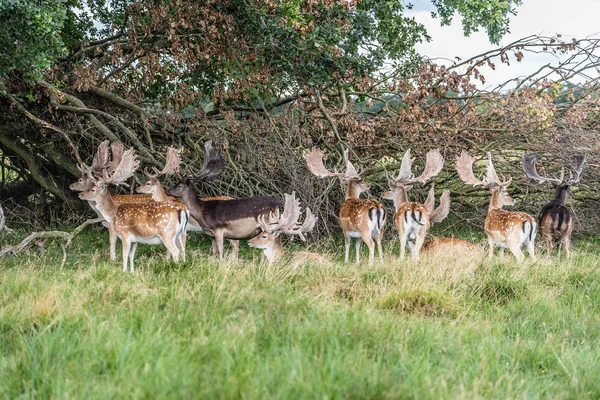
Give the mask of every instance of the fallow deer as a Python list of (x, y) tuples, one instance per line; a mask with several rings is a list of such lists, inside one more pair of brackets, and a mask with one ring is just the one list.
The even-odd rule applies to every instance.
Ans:
[(548, 256), (550, 256), (552, 249), (553, 241), (558, 242), (558, 254), (560, 258), (560, 252), (561, 244), (564, 244), (564, 250), (567, 258), (570, 258), (570, 252), (571, 236), (574, 224), (572, 212), (566, 207), (565, 203), (570, 193), (570, 188), (580, 182), (581, 176), (586, 159), (586, 155), (580, 155), (576, 157), (576, 165), (569, 180), (565, 182), (564, 177), (564, 169), (563, 167), (560, 179), (541, 177), (538, 173), (534, 164), (542, 158), (538, 155), (534, 154), (525, 154), (523, 160), (523, 168), (527, 177), (538, 184), (542, 184), (546, 182), (552, 183), (555, 188), (555, 195), (554, 199), (545, 205), (542, 209), (538, 217), (539, 230), (541, 235), (544, 239), (547, 247)]
[(476, 186), (481, 186), (489, 188), (491, 192), (491, 198), (485, 223), (485, 232), (487, 236), (489, 245), (489, 258), (493, 256), (494, 247), (499, 245), (502, 256), (505, 248), (509, 248), (519, 263), (525, 258), (520, 248), (525, 244), (531, 258), (535, 261), (534, 243), (537, 230), (537, 224), (534, 218), (527, 213), (502, 210), (502, 205), (515, 205), (515, 200), (508, 194), (507, 189), (513, 179), (504, 182), (500, 181), (495, 171), (492, 161), (491, 153), (488, 152), (487, 175), (486, 181), (481, 181), (474, 176), (472, 168), (475, 159), (463, 150), (461, 156), (457, 158), (456, 169), (461, 180), (466, 184)]
[[(209, 181), (218, 177), (223, 169), (225, 164), (223, 157), (217, 152), (213, 150), (211, 141), (206, 141), (205, 146), (205, 157), (203, 165), (197, 174), (189, 174), (181, 179), (179, 183), (167, 190), (166, 194), (182, 198), (182, 202), (186, 205), (205, 233), (215, 238), (217, 250), (221, 261), (223, 257), (223, 245), (224, 239), (248, 239), (260, 232), (260, 224), (258, 220), (260, 216), (276, 210), (279, 206), (279, 202), (276, 198), (267, 196), (259, 196), (228, 200), (204, 200), (199, 198), (194, 187), (194, 182)], [(234, 257), (237, 257), (237, 253), (233, 253)]]
[(400, 259), (404, 260), (407, 241), (410, 249), (412, 260), (418, 260), (421, 248), (432, 223), (438, 223), (444, 220), (449, 213), (450, 201), (449, 191), (444, 191), (440, 199), (440, 205), (434, 209), (435, 203), (434, 186), (432, 185), (427, 199), (424, 204), (408, 201), (407, 192), (411, 187), (408, 183), (425, 183), (440, 173), (443, 167), (443, 158), (438, 150), (429, 151), (426, 156), (426, 162), (423, 173), (418, 177), (414, 177), (411, 170), (413, 160), (410, 155), (410, 149), (408, 149), (403, 157), (399, 173), (390, 183), (390, 190), (383, 194), (381, 198), (392, 200), (395, 208), (395, 224), (399, 232), (400, 240)]
[[(152, 194), (152, 200), (157, 202), (170, 201), (181, 201), (178, 198), (167, 195), (162, 184), (158, 178), (163, 175), (175, 174), (179, 171), (181, 160), (176, 149), (170, 146), (167, 150), (164, 168), (160, 171), (154, 167), (154, 174), (151, 174), (149, 170), (145, 168), (144, 173), (149, 177), (148, 181), (135, 190), (139, 193)], [(188, 231), (199, 232), (203, 232), (202, 228), (195, 218), (191, 217), (187, 229)], [(212, 200), (229, 200), (234, 198), (228, 196), (216, 196), (212, 197), (205, 197), (200, 199), (205, 201)], [(232, 246), (234, 259), (239, 252), (239, 241), (235, 240), (229, 240)], [(216, 243), (213, 237), (211, 249), (211, 253), (214, 257), (217, 253)], [(209, 158), (210, 154), (205, 154), (205, 159)]]
[(356, 251), (356, 263), (360, 263), (360, 248), (363, 240), (369, 248), (369, 265), (374, 265), (375, 243), (377, 244), (380, 260), (383, 261), (381, 242), (384, 230), (385, 220), (385, 210), (379, 201), (371, 199), (359, 199), (360, 194), (371, 188), (362, 180), (362, 175), (366, 170), (359, 173), (348, 159), (348, 149), (344, 153), (344, 159), (346, 167), (345, 173), (329, 172), (323, 164), (324, 155), (321, 150), (314, 148), (305, 157), (309, 171), (314, 175), (321, 178), (330, 177), (338, 177), (343, 181), (347, 182), (346, 197), (340, 209), (339, 217), (345, 242), (345, 262), (349, 262), (349, 251), (352, 238), (356, 239), (355, 245)]
[(185, 260), (186, 225), (189, 219), (189, 211), (181, 204), (173, 202), (155, 203), (157, 202), (118, 204), (114, 201), (107, 188), (108, 184), (124, 185), (127, 179), (131, 177), (139, 165), (139, 163), (132, 148), (124, 153), (119, 164), (110, 174), (104, 171), (101, 177), (96, 177), (94, 186), (78, 195), (82, 199), (95, 202), (98, 210), (106, 221), (113, 227), (117, 235), (121, 238), (123, 250), (123, 271), (127, 271), (128, 264), (132, 273), (134, 269), (134, 258), (138, 243), (153, 244), (164, 244), (175, 261), (179, 261), (180, 256)]
[(305, 242), (304, 234), (311, 231), (314, 227), (317, 219), (312, 213), (309, 208), (306, 208), (304, 221), (302, 223), (298, 222), (301, 212), (299, 202), (293, 191), (291, 195), (285, 194), (285, 202), (283, 211), (280, 215), (278, 208), (275, 213), (271, 212), (266, 220), (267, 215), (262, 215), (258, 218), (262, 229), (261, 233), (249, 240), (248, 245), (252, 247), (261, 249), (268, 262), (270, 268), (283, 253), (280, 241), (280, 234), (297, 235)]
[[(95, 185), (93, 174), (101, 174), (105, 171), (111, 173), (121, 161), (124, 149), (122, 143), (109, 143), (108, 139), (100, 144), (90, 166), (83, 164), (77, 168), (82, 173), (78, 180), (70, 185), (70, 190), (82, 192), (91, 188)], [(140, 203), (153, 201), (151, 195), (112, 195), (113, 200), (117, 205), (128, 203)], [(109, 229), (110, 251), (110, 259), (114, 261), (116, 258), (116, 249), (117, 235), (112, 226), (107, 222), (103, 220), (102, 225)], [(98, 216), (101, 216), (94, 201), (88, 201), (89, 205)], [(112, 150), (112, 159), (110, 154)], [(111, 149), (109, 151), (109, 144)]]
[(422, 253), (434, 254), (446, 257), (446, 256), (457, 257), (478, 257), (482, 255), (484, 251), (482, 247), (465, 240), (454, 238), (443, 238), (433, 237), (425, 240), (425, 241), (421, 250)]

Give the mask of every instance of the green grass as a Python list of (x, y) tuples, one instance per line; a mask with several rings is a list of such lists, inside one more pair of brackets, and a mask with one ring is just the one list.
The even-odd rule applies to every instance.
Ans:
[(472, 262), (436, 259), (399, 263), (396, 246), (383, 263), (372, 267), (341, 264), (343, 247), (334, 242), (319, 249), (332, 261), (331, 265), (281, 264), (269, 269), (258, 263), (258, 252), (244, 247), (241, 261), (218, 264), (207, 257), (208, 241), (191, 236), (186, 264), (165, 263), (163, 248), (140, 245), (135, 274), (121, 272), (121, 264), (108, 261), (107, 232), (91, 231), (78, 237), (70, 250), (67, 264), (61, 269), (62, 251), (49, 243), (42, 257), (36, 248), (23, 255), (0, 259), (0, 396), (4, 398), (247, 398), (251, 399), (346, 398), (599, 398), (600, 394), (600, 266), (592, 241), (578, 239), (572, 261), (559, 262), (541, 257), (537, 263), (514, 264), (512, 256)]

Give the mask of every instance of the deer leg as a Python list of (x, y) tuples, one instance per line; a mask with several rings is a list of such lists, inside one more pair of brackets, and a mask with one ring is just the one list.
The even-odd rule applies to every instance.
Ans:
[(347, 233), (344, 232), (345, 248), (345, 263), (348, 263), (349, 259), (350, 242), (350, 238)]
[(408, 238), (406, 233), (402, 232), (404, 233), (400, 233), (400, 260), (404, 260), (405, 256), (406, 247), (406, 243)]
[(218, 251), (217, 247), (216, 240), (213, 236), (211, 239), (211, 257), (213, 258), (217, 256)]
[(499, 250), (499, 257), (504, 258), (505, 249), (504, 247), (500, 247)]
[(126, 233), (122, 233), (121, 236), (122, 247), (123, 263), (123, 272), (127, 272), (127, 269), (129, 258), (131, 243), (129, 237)]
[(223, 258), (224, 237), (224, 235), (222, 231), (219, 230), (215, 232), (214, 240), (219, 257), (219, 261), (222, 262)]
[(524, 257), (524, 256), (520, 248), (519, 243), (509, 242), (511, 243), (507, 243), (509, 249), (513, 254), (519, 263), (523, 261)]
[(110, 255), (110, 260), (112, 261), (116, 261), (116, 252), (117, 234), (116, 230), (112, 224), (108, 224), (109, 237)]
[(177, 238), (176, 238), (175, 242), (184, 263), (186, 262), (185, 248), (186, 246), (186, 239), (187, 239), (185, 230), (184, 232), (183, 230)]
[(137, 242), (133, 242), (130, 249), (129, 254), (130, 272), (133, 273), (134, 271), (134, 260), (137, 247), (138, 243)]
[[(546, 244), (547, 251), (547, 255), (550, 259), (551, 256), (552, 248), (552, 236), (548, 234), (544, 234), (543, 236)], [(559, 257), (560, 255), (560, 248), (559, 250)]]
[(383, 235), (383, 230), (380, 230), (377, 235), (376, 239), (378, 250), (380, 260), (383, 264), (383, 256), (382, 247), (381, 243)]
[(564, 236), (562, 241), (564, 244), (564, 249), (566, 258), (569, 259), (570, 257), (570, 249), (571, 241), (570, 234)]
[(355, 242), (356, 258), (356, 263), (358, 264), (360, 261), (360, 249), (363, 239), (361, 238), (356, 238)]
[(529, 255), (533, 261), (536, 261), (537, 260), (535, 254), (535, 247), (534, 249), (535, 240), (533, 237), (532, 239), (527, 241), (526, 244), (527, 250)]
[(164, 240), (163, 238), (163, 242), (175, 262), (179, 262), (180, 250), (177, 245), (177, 240), (174, 238), (169, 238), (169, 240)]
[(232, 257), (235, 261), (236, 260), (238, 259), (239, 251), (239, 247), (240, 243), (239, 240), (235, 240), (229, 239), (229, 241), (232, 247)]
[(493, 258), (494, 247), (495, 245), (493, 239), (489, 238), (488, 239), (488, 244), (489, 248), (488, 253), (488, 258)]
[(414, 245), (411, 250), (412, 259), (416, 261), (417, 260), (419, 259), (420, 251), (423, 245), (426, 234), (427, 233), (423, 227), (422, 227), (418, 235)]

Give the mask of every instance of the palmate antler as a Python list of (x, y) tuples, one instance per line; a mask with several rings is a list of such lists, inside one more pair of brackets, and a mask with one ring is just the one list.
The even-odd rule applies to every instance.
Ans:
[(282, 233), (290, 235), (297, 235), (305, 242), (304, 233), (310, 232), (314, 227), (318, 217), (313, 215), (310, 209), (306, 208), (304, 221), (302, 223), (298, 222), (301, 212), (299, 201), (295, 196), (295, 191), (291, 195), (285, 194), (284, 212), (280, 214), (278, 209), (275, 213), (270, 212), (267, 223), (265, 215), (258, 216), (258, 220), (263, 230), (276, 236)]
[(107, 140), (100, 143), (94, 156), (92, 162), (89, 166), (84, 163), (77, 166), (78, 170), (83, 174), (86, 174), (90, 177), (92, 177), (93, 172), (97, 172), (102, 170), (106, 168), (109, 164), (109, 158), (110, 156), (108, 148), (110, 143), (109, 140)]
[[(527, 177), (538, 184), (542, 184), (546, 182), (550, 182), (559, 185), (564, 182), (564, 166), (561, 171), (561, 175), (559, 179), (543, 177), (538, 174), (535, 163), (541, 160), (542, 157), (536, 154), (525, 154), (523, 158), (523, 169)], [(570, 173), (570, 178), (567, 184), (572, 185), (579, 183), (585, 162), (586, 162), (587, 158), (586, 154), (582, 154), (575, 157), (575, 166)]]
[(473, 173), (473, 164), (475, 159), (463, 150), (460, 157), (457, 158), (456, 169), (461, 180), (466, 184), (477, 186), (481, 185), (485, 187), (500, 186), (505, 187), (509, 186), (512, 181), (512, 177), (507, 181), (501, 182), (498, 177), (494, 168), (490, 151), (487, 153), (488, 157), (486, 181), (483, 181), (476, 178)]
[(410, 149), (408, 149), (403, 157), (400, 170), (397, 176), (392, 179), (393, 184), (398, 183), (404, 184), (415, 183), (425, 183), (440, 173), (443, 167), (444, 161), (439, 149), (429, 151), (426, 156), (426, 163), (422, 174), (418, 177), (414, 178), (412, 171), (412, 164), (414, 160), (410, 155)]
[(103, 184), (111, 184), (127, 186), (126, 182), (135, 172), (139, 166), (140, 163), (134, 149), (132, 148), (123, 153), (119, 164), (111, 172), (105, 169), (101, 171), (101, 176), (94, 176), (93, 179), (96, 183)]
[(170, 174), (174, 174), (178, 172), (181, 164), (181, 159), (176, 149), (170, 146), (167, 150), (164, 168), (160, 172), (157, 168), (153, 167), (154, 174), (151, 174), (147, 168), (144, 168), (144, 174), (151, 178), (156, 178), (160, 176)]
[(344, 152), (344, 159), (346, 166), (345, 173), (331, 172), (325, 167), (323, 161), (324, 155), (321, 149), (313, 148), (311, 152), (304, 156), (307, 163), (307, 167), (312, 174), (320, 178), (329, 177), (339, 177), (348, 180), (361, 177), (361, 175), (349, 160), (347, 148)]
[(186, 179), (197, 181), (210, 181), (216, 179), (222, 172), (225, 166), (225, 160), (219, 152), (213, 148), (211, 140), (205, 142), (205, 152), (203, 164), (200, 170), (196, 173), (191, 173), (185, 176)]

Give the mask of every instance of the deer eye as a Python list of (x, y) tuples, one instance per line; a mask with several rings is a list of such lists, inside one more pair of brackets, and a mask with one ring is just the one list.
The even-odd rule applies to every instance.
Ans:
[(264, 235), (261, 237), (266, 239), (267, 237), (267, 235)]

